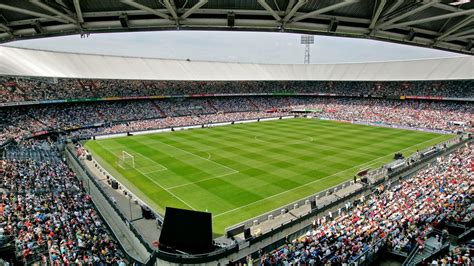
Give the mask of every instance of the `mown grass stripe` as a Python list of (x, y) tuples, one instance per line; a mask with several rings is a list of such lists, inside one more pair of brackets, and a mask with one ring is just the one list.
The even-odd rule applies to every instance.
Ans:
[[(151, 135), (144, 135), (106, 140), (88, 141), (86, 145), (106, 168), (134, 192), (162, 213), (167, 206), (200, 210), (207, 210), (213, 213), (214, 232), (221, 235), (225, 227), (253, 217), (350, 179), (360, 168), (377, 167), (392, 160), (395, 152), (402, 151), (406, 156), (410, 153), (449, 138), (450, 136), (422, 132), (307, 119), (292, 119), (181, 131)], [(124, 149), (145, 156), (166, 168), (168, 170), (147, 172), (156, 169), (142, 161), (144, 175), (135, 170), (115, 169), (113, 151)]]

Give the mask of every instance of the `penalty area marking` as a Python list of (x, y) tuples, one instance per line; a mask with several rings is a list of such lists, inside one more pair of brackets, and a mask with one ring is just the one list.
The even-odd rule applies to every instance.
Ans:
[[(159, 141), (155, 141), (155, 144), (162, 144), (181, 151), (185, 153), (193, 156), (210, 162), (214, 164), (232, 171), (232, 172), (236, 173), (240, 172), (239, 171), (227, 166), (221, 164), (217, 162), (210, 160), (212, 156), (211, 155), (209, 152), (205, 152), (209, 155), (207, 156), (209, 157), (205, 158), (190, 152), (177, 147), (171, 145), (164, 142)], [(164, 170), (168, 170), (169, 169), (164, 166), (163, 166), (157, 162), (139, 153), (137, 154), (139, 154), (151, 161), (152, 161), (157, 164), (167, 169)], [(113, 153), (113, 151), (112, 149), (108, 149), (103, 146), (100, 143), (99, 145), (103, 148)], [(156, 150), (154, 147), (150, 147), (151, 149), (155, 149)], [(125, 149), (127, 147), (123, 145)], [(119, 148), (114, 148), (114, 150), (117, 149)], [(123, 144), (118, 144), (121, 145)]]
[(171, 195), (183, 203), (187, 206), (191, 208), (192, 210), (196, 210), (196, 209), (186, 202), (179, 197), (168, 189), (163, 186), (158, 182), (152, 178), (147, 175), (147, 174), (142, 172), (138, 169), (137, 169), (141, 174), (154, 183)]
[[(197, 210), (195, 208), (179, 197), (168, 189), (164, 187), (158, 182), (149, 176), (147, 175), (151, 172), (146, 173), (141, 171), (139, 168), (134, 168), (139, 172), (145, 177), (171, 195), (178, 200), (193, 210)], [(99, 143), (98, 145), (102, 147), (103, 149), (108, 150), (108, 151), (114, 153), (109, 149), (108, 149)], [(156, 162), (148, 158), (150, 160), (157, 164)]]
[[(147, 160), (148, 160), (153, 163), (155, 167), (157, 166), (161, 169), (146, 172), (146, 174), (168, 170), (169, 169), (165, 166), (146, 156), (138, 152), (132, 151), (126, 151), (129, 153), (134, 156), (138, 155)], [(120, 157), (114, 152), (119, 151), (125, 151), (127, 150), (127, 146), (125, 146), (122, 148), (114, 148), (110, 149), (105, 147), (101, 144), (99, 142), (99, 146), (100, 146), (104, 149), (109, 151), (117, 157)], [(154, 166), (145, 166), (141, 167), (136, 167), (134, 168), (138, 170), (141, 172), (143, 172), (138, 169), (143, 168), (150, 168)], [(118, 166), (126, 170), (125, 168), (119, 165)], [(118, 144), (121, 145), (123, 144)]]
[(158, 142), (161, 144), (163, 144), (173, 148), (181, 151), (185, 153), (193, 156), (210, 162), (219, 166), (230, 170), (234, 172), (234, 173), (238, 173), (239, 171), (227, 166), (221, 164), (217, 162), (210, 160), (210, 155), (212, 154), (208, 153), (208, 158), (204, 158), (195, 154), (177, 147), (171, 145), (163, 142)]
[[(141, 154), (142, 153), (137, 153), (135, 154), (139, 155), (144, 158), (150, 161), (160, 167), (161, 169), (149, 172), (151, 173), (152, 172), (156, 172), (161, 171), (168, 170), (168, 168), (164, 166), (152, 159), (148, 157)], [(144, 167), (138, 167), (141, 168), (147, 168), (146, 166)]]

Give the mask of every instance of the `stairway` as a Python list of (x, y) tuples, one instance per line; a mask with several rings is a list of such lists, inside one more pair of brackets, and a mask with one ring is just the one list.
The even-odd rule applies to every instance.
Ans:
[[(416, 250), (414, 254), (412, 256), (408, 256), (408, 258), (404, 261), (403, 265), (416, 265), (420, 263), (424, 259), (429, 257), (440, 249), (437, 246), (437, 242), (435, 237), (430, 237), (429, 239), (425, 241), (425, 243), (423, 251)], [(417, 247), (414, 248), (418, 249)]]
[(251, 98), (248, 98), (248, 99), (250, 103), (255, 109), (253, 110), (257, 111), (261, 109), (255, 104)]
[[(31, 118), (40, 124), (43, 125), (45, 129), (48, 128), (50, 128), (50, 126), (48, 125), (40, 119), (37, 118), (30, 113), (27, 113), (27, 116)], [(33, 133), (33, 131), (35, 130), (31, 129)]]
[(156, 108), (162, 117), (167, 117), (167, 114), (157, 105), (155, 101), (151, 101), (152, 105)]
[(290, 101), (288, 97), (285, 97), (284, 99), (284, 103), (285, 102), (287, 106), (285, 107), (291, 108), (292, 107), (292, 103), (291, 105)]
[[(16, 89), (15, 87), (14, 93), (19, 94), (23, 96), (27, 96), (24, 91), (24, 90), (20, 84), (16, 83)], [(5, 90), (9, 93), (13, 93), (13, 92), (9, 92), (11, 91), (7, 89)]]
[(215, 113), (219, 112), (218, 111), (218, 109), (214, 106), (216, 105), (213, 105), (211, 101), (208, 99), (207, 98), (207, 103), (210, 108), (214, 110)]
[(409, 264), (410, 265), (416, 265), (422, 261), (423, 259), (428, 257), (436, 251), (436, 248), (432, 247), (426, 244), (422, 252), (420, 252), (418, 251)]

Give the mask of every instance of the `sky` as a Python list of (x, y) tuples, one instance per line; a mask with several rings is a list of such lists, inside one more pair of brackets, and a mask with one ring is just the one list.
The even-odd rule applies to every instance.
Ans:
[[(3, 45), (46, 50), (140, 57), (179, 59), (251, 63), (282, 64), (302, 64), (304, 57), (304, 46), (300, 44), (300, 34), (281, 33), (245, 32), (191, 31), (162, 31), (158, 32), (144, 32), (92, 34), (87, 38), (82, 38), (78, 35), (18, 41), (8, 43)], [(360, 39), (324, 36), (315, 36), (315, 44), (311, 46), (311, 63), (336, 63), (402, 60), (451, 57), (460, 56), (460, 54), (425, 48), (364, 39)]]

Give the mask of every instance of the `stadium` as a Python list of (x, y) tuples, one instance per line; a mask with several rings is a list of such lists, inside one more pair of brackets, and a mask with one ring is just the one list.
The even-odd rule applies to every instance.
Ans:
[[(474, 4), (469, 1), (356, 1), (266, 0), (246, 1), (182, 0), (144, 1), (32, 0), (0, 2), (0, 57), (0, 160), (1, 191), (0, 214), (0, 264), (5, 265), (399, 265), (472, 265), (474, 254), (473, 206), (474, 178), (474, 64), (473, 49)], [(232, 35), (243, 31), (301, 35), (301, 48), (305, 47), (304, 64), (213, 61), (55, 51), (10, 46), (10, 41), (41, 40), (57, 36), (127, 32), (178, 31), (229, 31)], [(323, 35), (401, 44), (454, 53), (451, 57), (363, 62), (311, 63), (309, 51), (315, 36)]]

